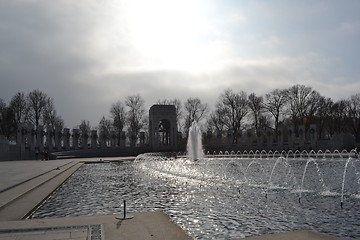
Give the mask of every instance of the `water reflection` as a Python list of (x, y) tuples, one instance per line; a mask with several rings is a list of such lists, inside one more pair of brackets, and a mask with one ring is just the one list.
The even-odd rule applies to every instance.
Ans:
[[(360, 230), (357, 226), (360, 219), (360, 207), (358, 173), (357, 171), (359, 163), (354, 161), (354, 169), (349, 167), (344, 196), (344, 209), (340, 207), (344, 161), (336, 160), (319, 160), (314, 164), (294, 159), (283, 161), (276, 159), (242, 159), (234, 161), (233, 159), (210, 160), (194, 163), (178, 159), (158, 161), (137, 161), (133, 163), (117, 163), (85, 165), (71, 177), (67, 183), (46, 203), (32, 216), (36, 218), (122, 213), (122, 201), (126, 199), (129, 212), (162, 210), (193, 237), (197, 239), (225, 239), (233, 237), (242, 237), (290, 230), (311, 229), (339, 236), (354, 238), (360, 238)], [(304, 167), (308, 164), (304, 178)], [(301, 194), (301, 203), (297, 200)]]

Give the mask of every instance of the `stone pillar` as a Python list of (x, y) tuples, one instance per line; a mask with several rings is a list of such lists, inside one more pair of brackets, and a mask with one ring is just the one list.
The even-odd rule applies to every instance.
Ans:
[(273, 148), (273, 130), (269, 129), (268, 128), (266, 132), (267, 138), (267, 142), (268, 148), (269, 150)]
[(30, 149), (30, 145), (32, 145), (32, 131), (33, 129), (31, 125), (27, 125), (26, 128), (26, 147)]
[(246, 142), (247, 146), (248, 149), (252, 149), (253, 141), (253, 134), (251, 130), (248, 130), (246, 133), (247, 138)]
[(24, 125), (23, 128), (23, 133), (22, 131), (23, 137), (23, 142), (25, 146), (26, 149), (29, 145), (29, 129), (28, 127)]
[(88, 133), (83, 133), (81, 136), (81, 145), (82, 149), (86, 149), (88, 148), (87, 143), (88, 145), (88, 137), (89, 139)]
[(237, 134), (237, 142), (236, 146), (234, 145), (237, 149), (241, 148), (242, 140), (242, 131), (240, 130)]
[(141, 131), (143, 132), (140, 132), (140, 138), (139, 136), (140, 140), (140, 146), (142, 146), (142, 148), (145, 144), (145, 132)]
[(73, 129), (72, 132), (72, 147), (74, 150), (78, 150), (79, 148), (79, 139), (80, 135), (79, 133), (79, 129)]
[(61, 145), (62, 132), (60, 128), (56, 128), (55, 131), (54, 135), (55, 141), (55, 147), (57, 151), (61, 151), (62, 148)]
[(26, 158), (25, 154), (26, 142), (27, 129), (23, 124), (19, 124), (17, 131), (17, 139), (18, 143), (17, 143), (20, 148), (20, 160)]
[(126, 145), (126, 135), (125, 131), (122, 131), (121, 134), (120, 139), (121, 137), (120, 142), (120, 147), (125, 147)]
[(117, 139), (115, 131), (111, 131), (110, 136), (110, 145), (113, 149), (116, 145), (116, 143)]
[(46, 146), (49, 152), (53, 150), (53, 143), (52, 139), (54, 134), (53, 133), (50, 127), (48, 127), (46, 133)]
[(263, 137), (264, 137), (263, 135), (263, 131), (261, 130), (257, 130), (256, 135), (257, 146), (259, 150), (263, 148)]
[(110, 135), (109, 133), (105, 133), (104, 137), (105, 136), (104, 142), (105, 146), (105, 148), (109, 147), (109, 143), (111, 143), (109, 141), (111, 136)]
[(215, 140), (216, 144), (216, 145), (221, 146), (222, 144), (222, 132), (218, 130), (216, 130), (216, 142)]
[(226, 139), (224, 143), (225, 147), (226, 148), (230, 147), (230, 148), (232, 147), (233, 133), (231, 130), (228, 130), (226, 134)]
[(277, 131), (277, 141), (278, 149), (282, 149), (284, 145), (284, 132), (282, 127), (279, 127)]
[(36, 147), (40, 153), (43, 150), (44, 146), (44, 137), (45, 133), (42, 126), (39, 126), (37, 130), (36, 131)]
[(32, 126), (32, 125), (28, 124), (30, 125), (23, 126), (23, 128), (22, 132), (24, 144), (22, 144), (23, 146), (21, 149), (21, 157), (24, 159), (34, 159), (35, 148), (35, 144), (34, 140), (35, 132)]
[(97, 132), (96, 130), (92, 130), (91, 133), (91, 147), (92, 149), (96, 149), (97, 147), (97, 138), (98, 140)]
[(22, 124), (18, 124), (17, 131), (17, 139), (16, 144), (19, 146), (21, 146), (23, 142), (23, 128)]
[(302, 125), (300, 126), (299, 127), (299, 145), (303, 148), (305, 145), (305, 127), (306, 126)]
[(106, 143), (107, 137), (105, 133), (104, 132), (100, 132), (99, 136), (100, 148), (105, 148), (107, 147)]
[(64, 128), (63, 133), (63, 146), (65, 150), (65, 151), (69, 151), (70, 149), (70, 129), (68, 128)]
[(205, 141), (206, 143), (204, 144), (211, 145), (212, 145), (212, 133), (209, 129), (206, 133)]
[(293, 127), (289, 127), (288, 130), (288, 145), (289, 147), (293, 147), (294, 143), (294, 129)]
[(310, 141), (312, 148), (315, 148), (317, 144), (318, 137), (317, 133), (317, 129), (316, 124), (312, 124), (311, 123), (309, 132), (310, 136)]
[(30, 152), (30, 154), (35, 152), (35, 140), (36, 132), (32, 125), (29, 124), (27, 127), (27, 133), (28, 145)]
[(246, 140), (246, 132), (245, 132), (241, 130), (240, 130), (238, 134), (238, 147), (239, 149), (243, 149), (245, 148)]

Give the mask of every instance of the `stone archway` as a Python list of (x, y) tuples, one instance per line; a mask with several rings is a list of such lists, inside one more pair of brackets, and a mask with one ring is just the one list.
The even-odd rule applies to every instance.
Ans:
[(166, 146), (170, 145), (171, 127), (171, 125), (168, 119), (161, 119), (158, 126), (158, 133), (157, 133), (159, 136), (159, 144), (162, 146)]
[(174, 105), (153, 105), (149, 111), (149, 141), (152, 151), (177, 151), (177, 127), (176, 110)]

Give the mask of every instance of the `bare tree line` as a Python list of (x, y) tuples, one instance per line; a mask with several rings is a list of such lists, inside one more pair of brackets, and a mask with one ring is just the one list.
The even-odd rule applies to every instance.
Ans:
[(286, 89), (275, 89), (263, 96), (257, 96), (254, 92), (248, 95), (243, 91), (235, 93), (230, 89), (226, 90), (221, 94), (214, 110), (210, 115), (208, 119), (207, 126), (209, 130), (218, 132), (219, 134), (230, 133), (233, 139), (233, 143), (236, 144), (241, 129), (254, 129), (255, 131), (269, 129), (273, 129), (276, 134), (280, 126), (294, 126), (296, 135), (300, 125), (305, 125), (305, 131), (310, 130), (310, 124), (316, 124), (319, 138), (328, 138), (337, 133), (348, 132), (352, 134), (356, 137), (356, 141), (360, 142), (360, 94), (356, 94), (347, 99), (343, 99), (335, 102), (331, 99), (321, 95), (320, 93), (308, 86), (300, 85), (295, 85)]
[[(184, 102), (177, 98), (173, 99), (159, 99), (156, 104), (165, 105), (169, 104), (175, 105), (178, 122), (178, 128), (185, 136), (192, 122), (197, 121), (202, 123), (204, 131), (212, 132), (219, 136), (231, 135), (233, 144), (237, 143), (242, 131), (246, 129), (252, 129), (256, 131), (270, 129), (277, 133), (280, 126), (294, 126), (296, 132), (298, 126), (304, 125), (306, 130), (310, 129), (310, 124), (316, 124), (319, 138), (328, 138), (337, 133), (348, 132), (356, 136), (356, 141), (360, 142), (360, 93), (353, 95), (348, 98), (335, 101), (322, 95), (311, 87), (302, 85), (296, 85), (285, 89), (275, 89), (262, 96), (242, 91), (237, 92), (232, 89), (225, 89), (219, 96), (212, 112), (207, 103), (203, 103), (198, 97), (189, 98)], [(61, 117), (57, 115), (53, 99), (49, 97), (38, 89), (26, 94), (19, 92), (15, 94), (8, 105), (0, 98), (0, 133), (4, 135), (10, 139), (15, 136), (17, 127), (21, 123), (30, 123), (37, 129), (40, 125), (50, 129), (63, 128), (64, 122)], [(118, 100), (111, 105), (108, 117), (103, 116), (95, 129), (106, 134), (115, 131), (119, 140), (125, 130), (132, 146), (136, 144), (140, 131), (147, 132), (148, 118), (144, 98), (137, 94), (125, 97), (124, 101)], [(80, 134), (89, 136), (92, 128), (88, 120), (82, 120), (78, 127), (80, 130)]]
[(55, 107), (54, 100), (46, 94), (38, 90), (33, 90), (27, 94), (20, 92), (16, 93), (12, 98), (10, 102), (7, 107), (5, 102), (0, 97), (0, 133), (6, 136), (9, 140), (16, 137), (16, 132), (21, 123), (25, 125), (31, 124), (37, 131), (41, 125), (42, 126), (47, 129), (53, 130), (58, 129), (62, 129), (64, 126), (64, 122), (62, 118), (57, 114)]

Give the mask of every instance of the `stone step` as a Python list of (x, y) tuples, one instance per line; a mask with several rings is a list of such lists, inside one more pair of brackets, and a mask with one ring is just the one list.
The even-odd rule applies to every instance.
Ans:
[(69, 168), (75, 164), (74, 162), (71, 162), (64, 164), (57, 167), (39, 175), (26, 180), (19, 183), (1, 191), (0, 194), (0, 210), (8, 204), (25, 194), (31, 191), (50, 179), (56, 176), (62, 172), (67, 170)]
[[(57, 189), (61, 186), (63, 182), (67, 180), (73, 173), (81, 167), (83, 163), (76, 162), (68, 166), (64, 166), (56, 170), (47, 173), (37, 178), (20, 185), (5, 192), (1, 194), (2, 202), (6, 202), (0, 209), (0, 221), (4, 221), (24, 219)], [(7, 196), (10, 190), (12, 197)]]

